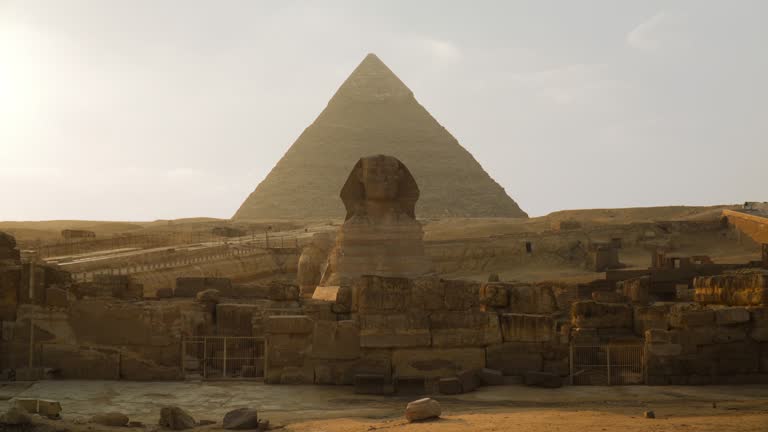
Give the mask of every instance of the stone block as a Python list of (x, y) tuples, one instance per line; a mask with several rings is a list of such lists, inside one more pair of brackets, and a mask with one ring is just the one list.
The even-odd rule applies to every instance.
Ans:
[(216, 325), (219, 334), (230, 336), (253, 336), (254, 326), (253, 327), (254, 316), (258, 316), (262, 314), (263, 306), (255, 304), (225, 303), (218, 303), (216, 306)]
[(753, 328), (749, 334), (749, 337), (755, 341), (762, 342), (768, 342), (768, 327), (757, 327)]
[(649, 344), (669, 344), (678, 341), (676, 341), (678, 333), (665, 330), (654, 329), (650, 329), (645, 331), (645, 342)]
[(13, 406), (17, 407), (25, 411), (25, 412), (34, 414), (38, 412), (38, 399), (32, 398), (14, 398), (12, 402)]
[(704, 304), (719, 304), (733, 306), (768, 305), (768, 270), (760, 269), (749, 269), (713, 276), (699, 277), (695, 278), (693, 284), (695, 291), (695, 301)]
[(174, 297), (174, 293), (172, 289), (170, 288), (158, 288), (155, 293), (155, 297), (161, 299), (170, 298)]
[(354, 376), (354, 393), (359, 394), (385, 395), (394, 393), (394, 389), (389, 379), (382, 375), (366, 374), (358, 374)]
[(431, 345), (431, 335), (429, 329), (429, 318), (426, 314), (414, 313), (395, 313), (391, 314), (360, 314), (359, 318), (360, 326), (360, 343), (363, 348), (390, 348), (413, 347), (425, 347)]
[(631, 279), (623, 281), (622, 288), (623, 293), (631, 302), (641, 304), (648, 304), (650, 297), (650, 290), (651, 282), (649, 276), (643, 276), (643, 277)]
[(667, 304), (659, 304), (661, 305), (643, 306), (634, 306), (634, 331), (638, 334), (643, 334), (646, 330), (655, 329), (667, 330), (669, 327), (669, 313), (671, 305)]
[(715, 320), (718, 325), (728, 325), (745, 323), (750, 321), (750, 313), (745, 307), (728, 307), (726, 308), (719, 308), (715, 310)]
[(596, 345), (600, 343), (600, 337), (596, 328), (571, 328), (571, 336), (572, 342), (579, 344), (586, 345)]
[(678, 344), (666, 343), (655, 343), (646, 345), (649, 355), (665, 357), (668, 356), (679, 356), (682, 352), (682, 345)]
[(529, 372), (525, 374), (525, 384), (529, 386), (535, 386), (549, 388), (557, 388), (562, 387), (563, 383), (562, 378), (558, 375), (552, 373), (544, 372)]
[(458, 280), (443, 280), (442, 283), (445, 294), (444, 300), (447, 310), (464, 311), (479, 307), (480, 301), (479, 290), (480, 292), (480, 284), (472, 281)]
[(501, 333), (497, 314), (477, 311), (458, 312), (454, 311), (438, 311), (430, 314), (430, 326), (432, 330), (432, 346), (439, 347), (484, 346), (501, 342)]
[(440, 378), (438, 382), (438, 389), (440, 393), (450, 395), (454, 395), (462, 393), (462, 385), (460, 380), (456, 377), (449, 377), (447, 378)]
[(509, 311), (513, 313), (528, 314), (549, 314), (557, 311), (557, 302), (551, 286), (542, 284), (540, 285), (510, 285), (508, 289), (509, 295)]
[(627, 301), (627, 297), (623, 294), (617, 292), (611, 291), (593, 291), (591, 295), (592, 300), (599, 302), (608, 303), (622, 303)]
[(605, 328), (610, 327), (623, 328), (632, 328), (633, 324), (633, 311), (631, 306), (626, 304), (599, 303), (592, 301), (577, 301), (572, 304), (571, 313), (571, 322), (574, 327), (591, 328)]
[(719, 326), (714, 330), (713, 335), (713, 342), (718, 344), (722, 343), (726, 343), (744, 341), (747, 337), (747, 332), (746, 328), (742, 327), (726, 326), (728, 327)]
[(715, 314), (713, 310), (703, 308), (697, 305), (681, 303), (673, 305), (670, 310), (670, 326), (676, 328), (684, 328), (704, 326), (713, 326), (715, 321)]
[(482, 368), (477, 371), (477, 375), (482, 385), (488, 386), (503, 385), (504, 383), (504, 377), (502, 371), (486, 368)]
[(314, 322), (308, 317), (304, 315), (281, 315), (279, 316), (270, 316), (265, 319), (265, 332), (268, 334), (303, 334), (312, 333), (314, 326)]
[(47, 417), (58, 417), (62, 410), (61, 404), (58, 401), (52, 400), (39, 399), (38, 402), (38, 406), (37, 413), (42, 416)]
[(423, 376), (429, 378), (452, 376), (466, 370), (473, 370), (485, 367), (485, 350), (481, 348), (407, 348), (405, 349), (394, 349), (392, 356), (392, 364), (395, 376)]
[(475, 370), (466, 370), (459, 373), (457, 377), (461, 383), (463, 393), (465, 393), (474, 391), (480, 386), (480, 382)]
[(362, 276), (354, 281), (353, 289), (357, 291), (357, 307), (358, 311), (371, 313), (387, 311), (394, 312), (401, 312), (406, 310), (411, 297), (412, 281), (406, 278), (388, 278), (372, 276)]
[(547, 342), (555, 340), (556, 336), (556, 329), (554, 320), (551, 315), (540, 315), (518, 314), (504, 313), (499, 316), (503, 338), (504, 342)]
[(360, 357), (360, 331), (356, 321), (315, 321), (314, 326), (312, 348), (312, 357), (324, 359), (354, 359)]
[(436, 310), (446, 310), (447, 306), (445, 302), (445, 290), (441, 280), (437, 278), (420, 278), (413, 281), (412, 294), (412, 304), (415, 309), (431, 311)]
[(496, 307), (506, 307), (509, 303), (509, 298), (507, 285), (499, 282), (489, 282), (481, 285), (479, 293), (480, 295), (480, 303), (484, 306), (493, 308)]
[(523, 343), (506, 343), (498, 345), (490, 346), (486, 350), (486, 362), (488, 368), (499, 370), (505, 375), (519, 375), (521, 376), (530, 371), (539, 371), (543, 368), (542, 345), (534, 343), (529, 344)]

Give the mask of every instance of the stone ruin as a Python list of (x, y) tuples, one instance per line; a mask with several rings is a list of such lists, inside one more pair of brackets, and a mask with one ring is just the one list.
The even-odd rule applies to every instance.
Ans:
[[(129, 275), (105, 275), (90, 282), (76, 283), (58, 268), (23, 259), (10, 235), (0, 235), (0, 280), (2, 284), (0, 368), (8, 379), (73, 378), (151, 380), (180, 380), (194, 373), (222, 373), (211, 359), (219, 358), (219, 347), (208, 348), (201, 360), (181, 342), (216, 336), (256, 338), (264, 342), (263, 350), (225, 376), (245, 378), (263, 377), (265, 383), (354, 385), (356, 392), (381, 394), (437, 391), (448, 394), (470, 391), (478, 386), (520, 382), (549, 387), (567, 384), (703, 384), (768, 382), (768, 267), (765, 260), (741, 264), (718, 264), (704, 256), (673, 256), (657, 250), (648, 269), (619, 269), (617, 239), (591, 249), (607, 251), (605, 278), (582, 284), (555, 282), (523, 283), (494, 279), (487, 282), (442, 279), (434, 275), (422, 248), (423, 233), (414, 212), (419, 189), (406, 167), (394, 157), (374, 156), (359, 160), (340, 193), (348, 214), (333, 243), (329, 235), (318, 234), (299, 260), (298, 283), (238, 284), (224, 277), (178, 277), (175, 286), (148, 300)], [(636, 369), (604, 373), (578, 360), (581, 351), (624, 353), (628, 346), (638, 352)], [(234, 347), (241, 356), (244, 347)]]

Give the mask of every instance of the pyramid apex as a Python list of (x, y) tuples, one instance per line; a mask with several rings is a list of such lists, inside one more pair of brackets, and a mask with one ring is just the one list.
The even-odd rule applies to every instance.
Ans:
[(381, 101), (413, 97), (413, 93), (375, 53), (368, 53), (358, 66), (352, 72), (328, 104), (341, 99), (349, 99), (375, 101)]

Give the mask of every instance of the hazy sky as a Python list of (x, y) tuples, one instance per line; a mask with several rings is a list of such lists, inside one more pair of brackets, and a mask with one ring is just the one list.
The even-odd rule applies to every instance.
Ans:
[(703, 205), (768, 199), (768, 1), (459, 1), (154, 1), (0, 0), (0, 220), (75, 219), (146, 220), (195, 216), (230, 217), (303, 130), (313, 121), (345, 78), (369, 51), (377, 54), (414, 92), (418, 100), (437, 118), (531, 216), (561, 209), (688, 204)]

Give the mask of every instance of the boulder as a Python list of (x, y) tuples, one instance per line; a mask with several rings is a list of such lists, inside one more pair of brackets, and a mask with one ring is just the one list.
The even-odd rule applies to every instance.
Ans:
[(32, 421), (31, 416), (24, 409), (17, 406), (13, 406), (8, 409), (6, 413), (0, 416), (0, 424), (17, 426), (26, 425), (30, 424)]
[(439, 417), (442, 412), (440, 403), (430, 398), (424, 398), (409, 403), (406, 408), (405, 415), (406, 419), (411, 422), (430, 419)]
[(116, 427), (120, 427), (128, 425), (129, 419), (127, 415), (117, 412), (108, 412), (94, 415), (89, 422), (105, 426)]
[(218, 303), (220, 298), (220, 294), (219, 290), (215, 289), (208, 289), (201, 291), (196, 294), (196, 301), (203, 303)]
[(525, 384), (531, 386), (535, 386), (549, 388), (557, 388), (562, 387), (562, 378), (558, 375), (552, 373), (546, 372), (529, 372), (525, 374)]
[(196, 426), (196, 422), (193, 417), (181, 408), (174, 406), (168, 406), (161, 408), (159, 424), (162, 428), (173, 430), (184, 430), (193, 428)]
[(240, 408), (227, 412), (224, 417), (222, 424), (224, 429), (233, 430), (244, 430), (257, 429), (259, 426), (257, 411), (251, 408)]

